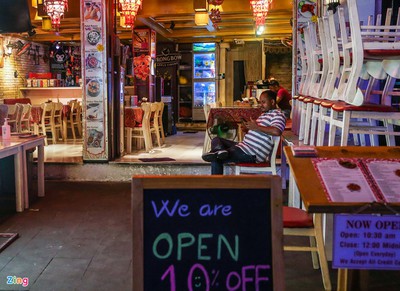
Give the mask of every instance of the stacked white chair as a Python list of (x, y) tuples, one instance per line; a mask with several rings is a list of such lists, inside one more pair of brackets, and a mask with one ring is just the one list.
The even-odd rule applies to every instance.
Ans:
[[(335, 136), (337, 128), (341, 129), (341, 145), (347, 145), (349, 134), (385, 135), (387, 145), (394, 145), (394, 136), (400, 134), (394, 131), (391, 122), (400, 120), (400, 114), (394, 107), (382, 105), (382, 101), (388, 103), (388, 96), (393, 89), (393, 79), (400, 76), (398, 68), (400, 60), (400, 43), (396, 40), (399, 36), (398, 26), (382, 25), (374, 25), (360, 26), (357, 7), (355, 0), (348, 0), (348, 6), (350, 26), (349, 30), (341, 28), (343, 47), (344, 66), (338, 89), (338, 98), (348, 104), (355, 105), (337, 104), (333, 105), (330, 117), (329, 145), (335, 145)], [(382, 92), (382, 98), (375, 104), (368, 104), (375, 79), (385, 79), (385, 88)], [(359, 80), (365, 73), (369, 73), (368, 82), (367, 88), (364, 92), (359, 86)], [(368, 124), (353, 123), (352, 120), (369, 120)], [(343, 8), (339, 8), (339, 15), (344, 15)], [(383, 126), (377, 125), (377, 121), (383, 122)], [(374, 145), (374, 137), (370, 143)]]

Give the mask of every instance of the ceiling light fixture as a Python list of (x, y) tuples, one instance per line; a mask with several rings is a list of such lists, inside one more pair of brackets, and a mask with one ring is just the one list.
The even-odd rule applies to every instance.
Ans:
[(257, 27), (265, 25), (265, 18), (266, 18), (272, 2), (272, 0), (250, 0), (250, 3), (252, 7), (253, 11), (253, 15), (256, 26)]
[(53, 27), (57, 30), (59, 29), (60, 25), (61, 18), (64, 14), (64, 12), (68, 10), (68, 0), (43, 0), (44, 9), (46, 13), (50, 16), (52, 24)]
[(263, 33), (265, 30), (265, 25), (260, 25), (256, 27), (256, 35), (258, 36), (262, 34), (263, 34)]
[(123, 21), (120, 22), (124, 25), (122, 26), (130, 28), (134, 28), (134, 25), (138, 12), (142, 5), (143, 0), (119, 0), (119, 11), (123, 20)]

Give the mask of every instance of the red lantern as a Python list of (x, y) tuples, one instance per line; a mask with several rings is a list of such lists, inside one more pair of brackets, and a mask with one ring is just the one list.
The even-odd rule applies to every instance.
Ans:
[(211, 5), (218, 6), (223, 4), (224, 0), (208, 0), (208, 3)]
[(265, 24), (265, 19), (269, 11), (272, 0), (250, 0), (250, 3), (252, 7), (253, 11), (253, 16), (256, 23), (256, 26), (261, 26)]
[(134, 23), (136, 19), (137, 14), (142, 5), (142, 0), (119, 0), (119, 11), (121, 15), (125, 18), (125, 21), (124, 26), (129, 27), (134, 27)]
[(65, 11), (68, 10), (68, 0), (43, 0), (43, 4), (45, 12), (49, 15), (51, 19), (52, 25), (55, 28), (59, 30), (61, 17), (63, 16)]

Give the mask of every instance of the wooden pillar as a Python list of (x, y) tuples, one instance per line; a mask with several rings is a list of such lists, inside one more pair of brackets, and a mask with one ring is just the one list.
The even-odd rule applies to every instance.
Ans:
[(230, 44), (228, 43), (220, 43), (219, 48), (220, 48), (219, 55), (219, 72), (220, 76), (223, 76), (223, 78), (219, 77), (219, 83), (218, 90), (219, 92), (217, 101), (222, 103), (222, 105), (226, 105), (226, 81), (225, 77), (226, 69), (226, 50), (230, 48)]

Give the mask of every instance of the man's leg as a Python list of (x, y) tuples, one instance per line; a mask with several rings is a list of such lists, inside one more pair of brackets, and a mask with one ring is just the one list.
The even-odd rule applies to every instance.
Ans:
[(202, 155), (202, 159), (207, 162), (211, 162), (219, 160), (223, 160), (227, 158), (228, 158), (228, 152), (225, 150), (233, 146), (237, 143), (223, 138), (217, 137), (216, 137), (212, 139), (211, 144), (211, 150), (209, 153), (205, 153)]
[(225, 150), (237, 144), (237, 142), (233, 141), (218, 137), (216, 137), (212, 139), (211, 144), (211, 152), (217, 152), (215, 151)]
[(256, 157), (245, 154), (239, 147), (233, 146), (229, 148), (227, 148), (228, 155), (226, 159), (215, 159), (215, 160), (211, 162), (211, 174), (214, 175), (222, 175), (223, 173), (223, 167), (224, 163), (237, 163), (241, 162), (246, 163), (252, 163), (256, 162)]

